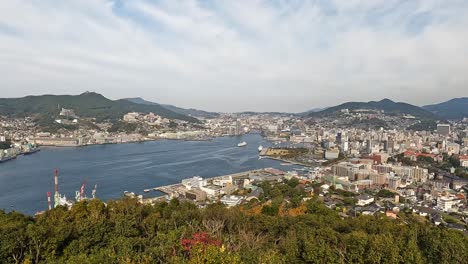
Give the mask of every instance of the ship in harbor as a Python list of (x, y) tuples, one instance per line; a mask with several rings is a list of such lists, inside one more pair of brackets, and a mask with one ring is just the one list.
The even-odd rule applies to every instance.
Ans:
[(260, 145), (258, 148), (258, 150), (260, 153), (263, 149), (263, 146)]
[(244, 140), (244, 142), (240, 142), (237, 146), (239, 147), (243, 147), (247, 146), (247, 144)]

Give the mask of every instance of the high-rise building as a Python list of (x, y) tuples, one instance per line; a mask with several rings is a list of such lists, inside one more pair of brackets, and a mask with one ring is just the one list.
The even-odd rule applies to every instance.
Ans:
[(342, 146), (343, 152), (347, 152), (349, 149), (349, 143), (350, 142), (346, 141), (342, 143)]
[(425, 182), (427, 180), (428, 176), (428, 170), (424, 168), (415, 167), (414, 169), (413, 167), (413, 175), (412, 179), (415, 181), (421, 182)]
[(387, 183), (387, 175), (385, 174), (371, 174), (370, 176), (369, 174), (369, 179), (373, 181), (371, 182), (376, 185), (383, 185)]
[(395, 177), (389, 177), (388, 180), (388, 185), (389, 189), (395, 190), (400, 186), (401, 182), (401, 178), (399, 177), (393, 176)]
[(235, 126), (229, 126), (228, 129), (228, 134), (231, 136), (236, 135), (236, 130)]
[(438, 124), (437, 127), (437, 132), (439, 135), (448, 136), (450, 133), (450, 125), (448, 124)]
[(366, 148), (366, 152), (369, 154), (373, 153), (372, 152), (372, 144), (373, 144), (371, 139), (367, 139), (366, 146), (367, 144)]
[(389, 138), (387, 142), (387, 148), (394, 149), (395, 147), (395, 140), (393, 138)]
[(336, 138), (336, 142), (337, 144), (341, 144), (342, 142), (342, 132), (338, 132)]
[(236, 135), (240, 135), (241, 133), (241, 124), (240, 120), (236, 120), (235, 129), (235, 133)]
[(381, 174), (384, 173), (390, 173), (393, 169), (393, 167), (392, 166), (384, 165), (372, 165), (372, 169), (376, 171)]

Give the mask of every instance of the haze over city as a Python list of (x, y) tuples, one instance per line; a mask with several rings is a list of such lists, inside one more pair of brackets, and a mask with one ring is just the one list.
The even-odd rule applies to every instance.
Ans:
[(112, 99), (139, 96), (151, 101), (207, 110), (229, 112), (250, 110), (299, 112), (349, 101), (379, 100), (385, 97), (418, 105), (431, 104), (455, 97), (468, 96), (466, 69), (468, 65), (468, 2), (462, 0), (444, 1), (440, 0), (402, 1), (385, 0), (351, 1), (112, 1), (104, 0), (32, 1), (0, 1), (0, 71), (2, 75), (2, 97), (19, 97), (32, 94), (79, 94), (87, 90), (101, 93)]

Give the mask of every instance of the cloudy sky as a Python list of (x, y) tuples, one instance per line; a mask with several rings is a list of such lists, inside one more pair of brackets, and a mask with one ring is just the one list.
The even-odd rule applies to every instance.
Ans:
[(365, 101), (386, 98), (422, 105), (468, 95), (468, 0), (303, 0), (275, 0), (267, 1), (245, 0), (213, 1), (152, 0), (1, 0), (0, 8), (0, 97), (17, 97), (32, 94), (77, 94), (87, 91), (96, 91), (112, 99), (140, 96), (152, 101), (217, 111), (285, 111), (298, 112), (313, 108), (333, 105), (347, 101)]

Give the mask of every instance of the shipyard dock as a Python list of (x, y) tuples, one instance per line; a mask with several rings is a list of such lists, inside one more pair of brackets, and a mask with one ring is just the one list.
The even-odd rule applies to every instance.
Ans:
[[(224, 194), (229, 194), (237, 190), (237, 186), (243, 186), (248, 185), (255, 179), (262, 179), (277, 180), (285, 174), (285, 172), (272, 168), (266, 168), (264, 169), (258, 169), (241, 172), (208, 178), (204, 179), (197, 176), (191, 178), (185, 179), (180, 183), (155, 187), (143, 190), (146, 193), (153, 191), (157, 191), (162, 193), (166, 200), (169, 200), (173, 198), (180, 198), (184, 199), (187, 198), (187, 193), (194, 193), (195, 196), (200, 195), (211, 200), (215, 200)], [(197, 201), (205, 199), (203, 198), (199, 199), (195, 198)]]
[[(225, 178), (230, 177), (234, 180), (235, 179), (240, 179), (247, 178), (253, 174), (257, 174), (264, 171), (264, 169), (257, 169), (255, 170), (251, 170), (237, 173), (219, 176), (209, 178), (205, 179), (211, 181), (216, 180), (220, 180)], [(144, 192), (157, 191), (159, 191), (166, 194), (171, 194), (171, 193), (180, 191), (181, 188), (185, 189), (185, 187), (182, 183), (178, 183), (176, 184), (168, 185), (145, 189)]]

